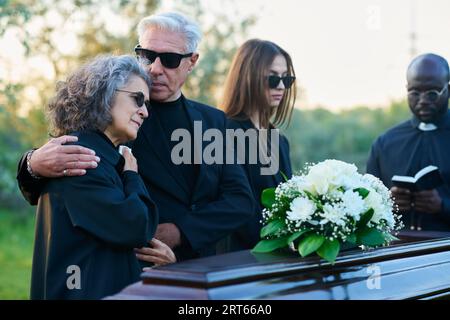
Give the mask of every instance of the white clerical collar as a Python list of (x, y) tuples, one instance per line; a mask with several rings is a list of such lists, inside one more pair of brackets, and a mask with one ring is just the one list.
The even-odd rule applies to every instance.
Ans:
[(432, 131), (437, 129), (437, 127), (436, 125), (432, 123), (428, 123), (420, 122), (418, 126), (418, 129), (422, 131)]

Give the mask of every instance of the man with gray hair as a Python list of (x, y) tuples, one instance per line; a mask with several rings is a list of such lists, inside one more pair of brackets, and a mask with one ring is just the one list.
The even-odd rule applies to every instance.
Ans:
[[(139, 172), (159, 209), (160, 221), (155, 237), (173, 248), (179, 260), (214, 254), (216, 243), (244, 223), (254, 213), (254, 203), (248, 181), (243, 170), (238, 164), (198, 163), (198, 156), (204, 149), (203, 141), (195, 141), (191, 138), (191, 162), (175, 165), (171, 157), (171, 150), (178, 141), (172, 141), (172, 132), (177, 129), (188, 130), (194, 138), (194, 122), (200, 122), (203, 132), (212, 128), (220, 130), (225, 137), (227, 119), (223, 112), (211, 107), (185, 98), (181, 89), (188, 75), (194, 69), (199, 57), (197, 47), (201, 38), (201, 33), (197, 25), (179, 13), (162, 13), (143, 18), (138, 26), (139, 42), (135, 49), (138, 58), (152, 77), (152, 89), (150, 94), (152, 109), (149, 117), (141, 127), (137, 138), (131, 146), (139, 166)], [(19, 165), (18, 181), (23, 194), (30, 203), (35, 204), (45, 179), (41, 177), (56, 177), (64, 175), (76, 176), (85, 174), (87, 168), (95, 168), (98, 160), (89, 149), (71, 148), (63, 144), (69, 141), (73, 141), (73, 137), (64, 136), (50, 141), (45, 145), (26, 154)], [(138, 258), (145, 261), (151, 247), (137, 251)]]

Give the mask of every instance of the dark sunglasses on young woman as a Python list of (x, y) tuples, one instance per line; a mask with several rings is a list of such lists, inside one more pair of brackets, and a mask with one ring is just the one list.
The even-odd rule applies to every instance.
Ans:
[(142, 48), (140, 45), (137, 45), (134, 50), (140, 62), (146, 65), (150, 65), (159, 57), (162, 65), (167, 68), (172, 69), (178, 68), (183, 58), (190, 57), (194, 54), (192, 53), (182, 54), (170, 52), (166, 52), (160, 53), (150, 50)]
[(285, 76), (281, 77), (273, 75), (269, 75), (268, 78), (269, 88), (274, 89), (278, 87), (281, 80), (283, 83), (285, 88), (287, 89), (291, 87), (296, 78), (293, 76)]
[(145, 97), (143, 93), (141, 92), (134, 92), (125, 90), (117, 89), (115, 90), (119, 92), (129, 93), (131, 97), (135, 99), (137, 105), (140, 109), (145, 103), (145, 105), (148, 111), (150, 110), (151, 106), (150, 102), (149, 100), (145, 100)]

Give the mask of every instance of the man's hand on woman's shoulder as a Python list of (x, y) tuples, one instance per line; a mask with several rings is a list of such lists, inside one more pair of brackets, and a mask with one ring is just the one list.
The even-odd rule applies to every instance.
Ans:
[(30, 165), (33, 172), (36, 176), (49, 178), (65, 176), (78, 176), (86, 174), (86, 169), (96, 168), (100, 159), (99, 157), (95, 156), (95, 152), (93, 150), (77, 145), (65, 145), (66, 143), (78, 141), (78, 137), (66, 135), (57, 138), (53, 138), (40, 148), (34, 151), (30, 159)]

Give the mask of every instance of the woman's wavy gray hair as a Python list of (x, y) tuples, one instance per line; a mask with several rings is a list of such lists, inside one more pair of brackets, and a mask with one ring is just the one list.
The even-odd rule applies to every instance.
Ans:
[(168, 30), (182, 34), (186, 40), (185, 50), (189, 52), (196, 52), (197, 48), (202, 36), (200, 29), (197, 23), (194, 22), (180, 13), (176, 12), (168, 12), (153, 15), (143, 18), (139, 23), (137, 29), (138, 30), (139, 42), (142, 46), (142, 38), (145, 32), (148, 28), (153, 27), (163, 30)]
[(103, 132), (112, 122), (111, 109), (115, 98), (116, 90), (125, 86), (132, 75), (135, 75), (143, 79), (151, 90), (151, 81), (150, 77), (134, 57), (129, 55), (114, 56), (110, 55), (105, 56), (98, 56), (78, 69), (68, 77), (66, 81), (58, 83), (56, 95), (49, 104), (47, 110), (47, 117), (50, 123), (50, 129), (53, 136), (61, 136), (75, 131), (90, 130), (99, 130)]

